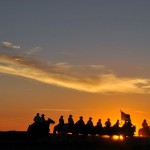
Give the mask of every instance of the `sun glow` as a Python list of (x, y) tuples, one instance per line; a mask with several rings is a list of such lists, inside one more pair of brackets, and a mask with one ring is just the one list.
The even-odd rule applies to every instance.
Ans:
[(120, 141), (124, 140), (124, 139), (123, 135), (115, 135), (111, 138), (114, 140), (122, 140)]

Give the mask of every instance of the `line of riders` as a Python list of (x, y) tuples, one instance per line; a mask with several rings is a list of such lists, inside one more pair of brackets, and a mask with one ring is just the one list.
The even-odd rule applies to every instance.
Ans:
[[(53, 134), (64, 134), (68, 133), (77, 134), (82, 134), (89, 135), (87, 134), (93, 135), (97, 135), (95, 134), (102, 135), (109, 135), (109, 136), (113, 135), (117, 135), (121, 134), (127, 136), (133, 136), (135, 131), (135, 126), (132, 124), (130, 119), (125, 121), (123, 125), (120, 128), (120, 123), (118, 119), (115, 124), (114, 123), (113, 127), (110, 120), (109, 117), (105, 123), (105, 126), (103, 127), (101, 119), (99, 119), (95, 127), (93, 124), (93, 122), (91, 116), (89, 119), (87, 122), (88, 123), (85, 123), (82, 116), (80, 116), (78, 121), (75, 123), (72, 115), (69, 115), (68, 119), (68, 123), (65, 123), (64, 120), (63, 116), (60, 116), (58, 125), (55, 126), (53, 132)], [(43, 115), (42, 113), (41, 117), (39, 113), (37, 113), (33, 120), (34, 120), (34, 124), (39, 125), (41, 125), (46, 122), (45, 117), (44, 113)], [(146, 126), (145, 123), (144, 121), (143, 126)]]

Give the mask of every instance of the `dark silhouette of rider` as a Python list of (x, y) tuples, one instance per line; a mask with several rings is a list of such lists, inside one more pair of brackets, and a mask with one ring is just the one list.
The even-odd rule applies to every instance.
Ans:
[(100, 120), (99, 118), (96, 126), (100, 128), (102, 128), (102, 124), (101, 119)]
[(83, 121), (83, 117), (81, 115), (80, 118), (76, 123), (75, 126), (76, 126), (79, 132), (84, 132), (85, 128), (85, 122)]
[(46, 120), (45, 119), (45, 115), (43, 113), (41, 116), (41, 121), (43, 124)]
[(62, 114), (59, 119), (59, 125), (62, 127), (64, 124), (64, 120)]
[(90, 117), (86, 124), (86, 132), (88, 133), (92, 133), (93, 131), (93, 125), (92, 118)]
[(85, 124), (84, 120), (83, 122), (83, 117), (81, 115), (80, 118), (76, 123), (76, 125), (80, 126), (78, 127), (83, 127)]
[(147, 122), (145, 118), (142, 123), (142, 128), (143, 126), (142, 130), (143, 128), (142, 133), (142, 135), (145, 136), (149, 136), (150, 135), (148, 123)]
[(148, 124), (146, 120), (144, 119), (142, 123), (142, 125), (143, 129), (144, 129), (148, 128)]
[(40, 123), (41, 122), (41, 118), (39, 113), (37, 113), (33, 120), (34, 120), (35, 123)]
[(111, 123), (109, 117), (105, 123), (106, 128), (110, 128), (111, 127)]
[(133, 123), (132, 125), (131, 120), (130, 118), (127, 122), (127, 127), (132, 127)]
[(127, 119), (123, 125), (123, 127), (128, 128), (126, 129), (130, 129), (131, 128), (133, 124), (131, 123), (131, 119), (128, 120)]
[(88, 120), (86, 125), (89, 127), (93, 127), (93, 125), (92, 118), (90, 116), (89, 120)]
[(62, 131), (64, 124), (64, 119), (62, 115), (61, 115), (59, 119), (59, 121), (60, 131)]
[(74, 121), (71, 114), (70, 114), (68, 118), (68, 124), (70, 128), (69, 129), (71, 132), (74, 131)]
[(120, 122), (119, 124), (119, 120), (118, 119), (114, 125), (114, 127), (115, 127), (119, 128)]
[(103, 126), (102, 125), (101, 119), (98, 119), (97, 123), (95, 127), (95, 130), (97, 134), (102, 135), (103, 130)]
[(71, 127), (72, 126), (74, 125), (74, 121), (71, 114), (70, 116), (69, 114), (68, 123)]

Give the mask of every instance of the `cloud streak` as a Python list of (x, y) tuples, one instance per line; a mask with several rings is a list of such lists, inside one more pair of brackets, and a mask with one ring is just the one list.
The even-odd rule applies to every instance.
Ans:
[(73, 110), (65, 109), (56, 109), (44, 108), (40, 108), (36, 110), (45, 111), (54, 111), (59, 112), (57, 111), (64, 112), (69, 112)]
[(36, 47), (35, 47), (26, 52), (27, 55), (31, 55), (42, 50), (42, 48), (38, 46)]
[[(2, 73), (14, 75), (39, 81), (43, 83), (49, 84), (81, 91), (93, 93), (101, 93), (106, 94), (123, 93), (121, 94), (130, 93), (136, 93), (145, 94), (150, 93), (150, 79), (139, 78), (121, 77), (118, 76), (112, 73), (100, 72), (98, 73), (100, 74), (88, 74), (80, 72), (80, 71), (82, 67), (79, 67), (80, 69), (64, 63), (53, 64), (51, 63), (48, 64), (44, 63), (34, 60), (29, 59), (26, 57), (0, 54), (0, 73)], [(89, 68), (87, 66), (87, 72), (93, 71)], [(95, 66), (91, 68), (93, 69), (94, 69)]]
[(2, 42), (2, 47), (4, 48), (15, 49), (19, 49), (22, 48), (18, 45), (14, 45), (10, 42)]

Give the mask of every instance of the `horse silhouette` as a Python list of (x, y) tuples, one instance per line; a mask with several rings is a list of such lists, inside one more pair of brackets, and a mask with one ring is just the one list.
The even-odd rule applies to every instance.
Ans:
[(102, 136), (103, 135), (107, 135), (111, 137), (111, 136), (116, 135), (121, 135), (125, 137), (133, 137), (134, 135), (134, 131), (135, 133), (136, 127), (135, 126), (129, 127), (123, 127), (125, 126), (119, 127), (114, 126), (107, 128), (108, 127), (103, 127), (99, 129), (96, 128), (96, 129), (95, 133)]
[(93, 126), (94, 127), (90, 127), (86, 125), (81, 126), (77, 124), (71, 125), (67, 123), (62, 126), (59, 125), (59, 124), (54, 127), (53, 135), (54, 134), (66, 134), (71, 133), (73, 135), (80, 135), (78, 134), (86, 135), (90, 134), (91, 135), (95, 135), (96, 133), (95, 127)]
[(27, 130), (27, 133), (30, 138), (37, 139), (47, 138), (49, 136), (50, 128), (49, 129), (50, 125), (50, 124), (54, 124), (56, 122), (52, 120), (53, 119), (47, 118), (49, 119), (44, 122), (36, 122), (35, 124), (35, 122), (30, 125), (29, 126)]
[(53, 134), (65, 134), (72, 133), (73, 135), (74, 131), (74, 125), (70, 125), (69, 123), (66, 123), (62, 126), (59, 124), (54, 127)]
[(150, 127), (145, 127), (147, 128), (140, 128), (138, 131), (138, 135), (143, 137), (147, 137), (150, 136)]
[(125, 137), (130, 136), (128, 137), (132, 137), (134, 134), (136, 128), (135, 126), (129, 127), (118, 127), (114, 126), (107, 128), (109, 127), (100, 127), (96, 126), (88, 127), (87, 125), (81, 126), (83, 127), (76, 125), (78, 124), (76, 124), (71, 127), (70, 126), (69, 124), (65, 124), (65, 125), (61, 127), (59, 124), (55, 126), (54, 129), (53, 133), (56, 134), (56, 133), (61, 134), (66, 134), (71, 133), (73, 135), (80, 135), (78, 134), (87, 135), (97, 135), (101, 136), (106, 135), (110, 136), (110, 137), (114, 135), (121, 135)]

